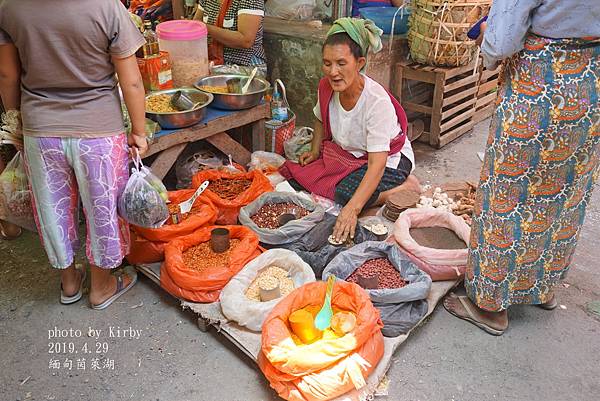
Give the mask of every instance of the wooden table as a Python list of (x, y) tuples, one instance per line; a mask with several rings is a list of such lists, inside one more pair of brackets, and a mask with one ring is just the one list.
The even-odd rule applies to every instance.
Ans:
[(157, 133), (149, 147), (146, 157), (158, 154), (151, 166), (153, 173), (162, 180), (188, 144), (204, 139), (227, 155), (231, 155), (234, 161), (245, 166), (250, 162), (251, 152), (240, 143), (231, 138), (225, 131), (246, 126), (251, 126), (251, 145), (252, 151), (265, 150), (265, 120), (271, 118), (271, 112), (269, 104), (265, 103), (250, 109), (238, 111), (229, 111), (207, 108), (207, 115), (200, 123), (187, 128), (176, 130), (163, 130)]

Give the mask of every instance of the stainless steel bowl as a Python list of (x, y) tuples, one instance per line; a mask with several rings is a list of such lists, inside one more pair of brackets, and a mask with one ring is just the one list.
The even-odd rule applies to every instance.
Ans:
[(196, 103), (201, 102), (196, 108), (188, 111), (164, 113), (151, 112), (146, 109), (146, 116), (160, 125), (164, 129), (177, 129), (191, 126), (200, 122), (206, 116), (206, 108), (213, 100), (213, 94), (203, 92), (193, 88), (185, 88), (171, 89), (149, 93), (146, 97), (146, 100), (153, 96), (161, 94), (165, 94), (172, 95), (179, 90), (183, 92), (188, 96)]
[(226, 94), (210, 92), (201, 88), (205, 86), (227, 87), (226, 81), (233, 78), (241, 78), (241, 84), (244, 85), (248, 76), (242, 75), (229, 74), (225, 75), (213, 75), (200, 79), (194, 86), (204, 92), (214, 95), (214, 100), (211, 106), (221, 109), (230, 110), (240, 110), (254, 107), (260, 103), (270, 86), (269, 82), (261, 78), (255, 77), (252, 82), (246, 94), (236, 93), (228, 93)]

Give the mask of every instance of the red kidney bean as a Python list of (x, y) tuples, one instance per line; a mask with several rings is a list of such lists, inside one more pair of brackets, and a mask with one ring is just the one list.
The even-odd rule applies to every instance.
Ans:
[(378, 276), (379, 285), (378, 285), (377, 289), (392, 289), (404, 287), (408, 282), (402, 278), (402, 277), (392, 264), (387, 258), (378, 258), (372, 259), (364, 263), (349, 276), (345, 281), (356, 283), (358, 284), (358, 276), (369, 277)]

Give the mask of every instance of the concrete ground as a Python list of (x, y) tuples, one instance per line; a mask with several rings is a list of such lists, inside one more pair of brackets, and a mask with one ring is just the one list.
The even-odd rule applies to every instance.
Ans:
[[(197, 329), (193, 315), (182, 310), (171, 297), (144, 278), (127, 294), (105, 311), (91, 311), (84, 300), (68, 307), (59, 305), (59, 275), (50, 269), (43, 250), (34, 234), (26, 234), (14, 242), (0, 241), (0, 269), (3, 279), (0, 283), (0, 345), (2, 361), (0, 373), (0, 400), (147, 400), (151, 401), (234, 400), (278, 400), (254, 363), (214, 330), (204, 334)], [(600, 280), (598, 239), (600, 235), (600, 194), (595, 191), (571, 272), (556, 294), (562, 307), (552, 312), (529, 306), (510, 308), (510, 327), (503, 337), (493, 337), (465, 322), (452, 317), (440, 306), (396, 353), (389, 374), (389, 395), (380, 400), (461, 401), (517, 400), (544, 401), (592, 401), (600, 399), (600, 317), (590, 312), (590, 302), (600, 300)], [(476, 154), (484, 149), (488, 123), (481, 123), (472, 133), (437, 151), (417, 145), (418, 177), (435, 183), (477, 178), (481, 164)], [(87, 335), (90, 329), (101, 331), (97, 339)]]

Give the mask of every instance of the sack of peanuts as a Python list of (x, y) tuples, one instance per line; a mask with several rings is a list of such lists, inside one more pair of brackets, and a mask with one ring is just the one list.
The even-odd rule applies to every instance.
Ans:
[(352, 329), (340, 337), (319, 339), (309, 344), (298, 344), (288, 322), (290, 315), (299, 310), (309, 308), (320, 309), (325, 295), (326, 283), (322, 282), (309, 283), (295, 290), (277, 304), (263, 323), (261, 341), (261, 348), (258, 358), (258, 364), (273, 389), (284, 399), (298, 401), (329, 400), (355, 389), (362, 389), (366, 384), (366, 380), (376, 367), (384, 353), (384, 341), (381, 332), (382, 325), (378, 311), (374, 307), (365, 291), (355, 284), (338, 281), (334, 284), (331, 302), (333, 310), (346, 311), (356, 316), (356, 322)]
[(298, 255), (291, 251), (276, 249), (267, 251), (250, 262), (225, 286), (221, 293), (220, 302), (223, 313), (226, 317), (251, 330), (260, 332), (264, 320), (276, 304), (295, 289), (309, 282), (315, 282), (315, 277), (313, 271)]
[[(169, 242), (165, 247), (165, 260), (161, 266), (160, 282), (162, 287), (175, 297), (194, 302), (210, 303), (218, 300), (222, 289), (234, 275), (238, 273), (247, 263), (261, 254), (258, 242), (258, 236), (248, 228), (241, 226), (208, 226), (199, 229), (188, 235)], [(223, 252), (217, 253), (212, 250), (210, 245), (211, 233), (214, 228), (226, 228), (229, 232), (229, 248)]]
[(375, 307), (379, 309), (384, 326), (382, 330), (383, 335), (387, 337), (394, 337), (406, 333), (416, 325), (427, 313), (428, 305), (426, 300), (430, 290), (432, 281), (429, 275), (417, 268), (413, 262), (392, 243), (377, 241), (367, 241), (353, 247), (337, 255), (327, 266), (323, 272), (323, 280), (332, 275), (341, 280), (357, 283), (367, 291)]
[(238, 216), (241, 207), (247, 205), (264, 193), (272, 191), (273, 187), (267, 177), (260, 171), (256, 170), (248, 172), (243, 172), (235, 173), (226, 171), (210, 170), (205, 170), (197, 173), (193, 176), (192, 185), (194, 189), (198, 188), (203, 182), (208, 180), (210, 183), (205, 192), (204, 192), (218, 209), (217, 224), (237, 224)]
[(319, 222), (323, 220), (325, 214), (323, 207), (307, 199), (293, 193), (283, 192), (267, 192), (248, 205), (240, 208), (239, 220), (241, 224), (250, 228), (259, 235), (261, 243), (272, 245), (286, 244), (298, 240), (315, 226)]
[(190, 212), (185, 214), (181, 214), (179, 208), (179, 204), (188, 200), (193, 196), (195, 190), (189, 189), (190, 190), (169, 191), (168, 196), (169, 201), (168, 206), (170, 215), (166, 223), (162, 226), (158, 228), (147, 228), (131, 224), (130, 229), (132, 232), (132, 240), (130, 246), (130, 252), (127, 256), (128, 262), (135, 265), (158, 262), (163, 260), (165, 245), (169, 242), (180, 237), (193, 233), (197, 229), (207, 225), (214, 225), (217, 215), (217, 210), (208, 197), (201, 195), (195, 201)]

